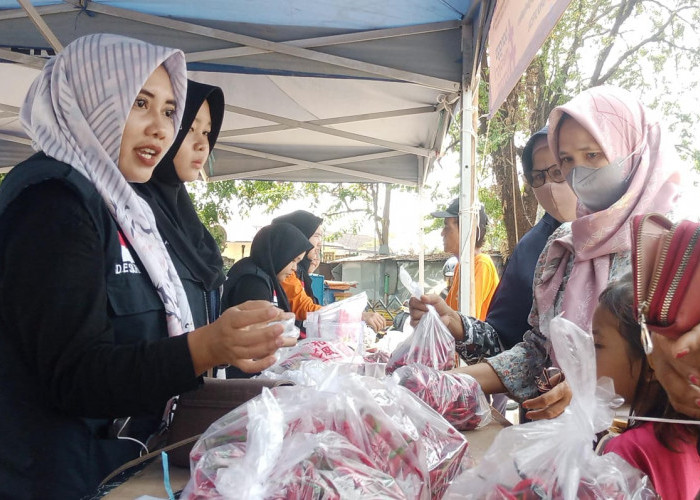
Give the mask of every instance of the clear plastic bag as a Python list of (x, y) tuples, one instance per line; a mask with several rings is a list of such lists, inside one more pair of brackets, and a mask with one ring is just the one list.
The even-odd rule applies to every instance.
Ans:
[(362, 384), (392, 420), (421, 445), (429, 474), (431, 498), (440, 499), (449, 484), (462, 470), (468, 446), (467, 439), (440, 415), (404, 387), (400, 386), (391, 378), (384, 381), (368, 380), (364, 378)]
[(447, 373), (419, 364), (414, 364), (398, 368), (392, 376), (400, 385), (404, 386), (442, 416), (458, 430), (466, 431), (485, 426), (492, 421), (490, 406), (478, 382), (472, 377), (463, 373)]
[[(202, 436), (194, 446), (190, 455), (192, 471), (185, 498), (214, 498), (234, 492), (234, 498), (279, 498), (280, 485), (271, 481), (275, 476), (274, 471), (280, 467), (285, 443), (299, 435), (316, 435), (328, 430), (338, 434), (366, 455), (371, 467), (392, 478), (406, 498), (427, 499), (429, 494), (428, 473), (422, 447), (409, 432), (395, 423), (372, 398), (367, 391), (358, 386), (344, 385), (341, 381), (350, 377), (334, 377), (340, 384), (335, 392), (319, 388), (298, 386), (277, 388), (271, 393), (267, 392), (216, 421)], [(260, 404), (266, 399), (268, 408), (265, 418), (256, 417)], [(333, 491), (330, 492), (321, 498), (333, 498)], [(230, 490), (225, 479), (231, 476)], [(274, 399), (275, 405), (269, 403), (270, 398)], [(337, 475), (347, 474), (346, 470)]]
[(363, 351), (364, 343), (364, 323), (361, 316), (367, 305), (367, 295), (365, 291), (348, 298), (328, 305), (316, 311), (308, 312), (304, 324), (307, 338), (316, 338), (342, 341), (359, 352)]
[[(324, 426), (319, 422), (308, 422), (310, 432), (301, 432), (303, 424), (297, 422), (296, 431), (285, 436), (286, 418), (284, 407), (285, 400), (278, 401), (267, 388), (261, 396), (248, 404), (247, 413), (239, 412), (239, 419), (213, 433), (208, 432), (209, 443), (216, 445), (203, 453), (196, 446), (192, 454), (202, 454), (192, 465), (192, 477), (181, 497), (190, 499), (209, 498), (274, 499), (339, 499), (344, 498), (399, 499), (407, 498), (393, 477), (377, 468), (371, 459), (341, 434), (328, 430), (314, 431)], [(232, 439), (216, 443), (225, 436)]]
[(293, 316), (288, 319), (270, 322), (269, 325), (278, 324), (282, 324), (284, 328), (282, 335), (283, 337), (294, 338), (299, 338), (300, 333), (300, 329), (295, 325), (295, 317)]
[[(305, 498), (371, 498), (403, 498), (416, 499), (439, 498), (450, 482), (461, 471), (467, 447), (466, 439), (438, 414), (404, 388), (389, 379), (383, 380), (341, 373), (337, 365), (311, 361), (302, 368), (311, 382), (309, 386), (279, 387), (256, 398), (213, 423), (194, 446), (190, 456), (192, 474), (184, 498), (215, 498), (235, 492), (235, 498), (293, 498), (298, 491), (308, 495), (307, 487), (330, 488), (321, 495)], [(337, 493), (349, 482), (358, 489), (356, 494)], [(384, 477), (384, 491), (374, 482)], [(378, 472), (373, 476), (362, 464)], [(403, 496), (397, 495), (394, 483)]]
[(302, 364), (307, 361), (316, 360), (323, 362), (350, 363), (354, 361), (359, 363), (363, 359), (356, 355), (355, 351), (342, 342), (308, 338), (298, 342), (295, 346), (278, 350), (279, 358), (277, 362), (262, 373), (262, 377), (272, 378), (285, 372), (290, 371), (299, 370)]
[(434, 308), (428, 306), (428, 311), (421, 318), (412, 335), (398, 345), (392, 353), (387, 365), (386, 371), (389, 375), (396, 369), (401, 366), (418, 363), (440, 370), (448, 370), (454, 368), (455, 360), (455, 339), (445, 326)]
[[(449, 483), (461, 471), (468, 444), (463, 435), (457, 431), (440, 415), (409, 391), (391, 379), (381, 380), (358, 376), (345, 370), (343, 365), (322, 364), (310, 362), (305, 364), (301, 370), (304, 374), (304, 383), (314, 386), (323, 391), (347, 395), (351, 401), (363, 401), (374, 400), (402, 433), (410, 437), (409, 442), (419, 444), (430, 479), (430, 490), (433, 498), (440, 498)], [(364, 364), (365, 371), (372, 365)]]
[(570, 385), (573, 395), (571, 403), (564, 413), (555, 419), (532, 422), (502, 429), (476, 468), (467, 471), (455, 480), (444, 497), (448, 499), (574, 499), (579, 498), (602, 499), (649, 499), (657, 497), (647, 477), (614, 454), (596, 456), (592, 446), (596, 433), (607, 429), (612, 422), (615, 407), (619, 406), (621, 399), (615, 395), (610, 378), (602, 378), (596, 382), (595, 356), (592, 337), (572, 323), (557, 316), (548, 324), (549, 334), (556, 358)]

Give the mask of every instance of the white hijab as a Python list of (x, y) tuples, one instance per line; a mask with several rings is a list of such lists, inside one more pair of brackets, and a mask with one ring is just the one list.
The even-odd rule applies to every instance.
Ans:
[(184, 289), (158, 231), (151, 209), (135, 192), (119, 170), (118, 161), (122, 136), (126, 120), (138, 93), (153, 71), (162, 64), (169, 74), (176, 101), (173, 138), (177, 135), (185, 104), (187, 80), (185, 58), (181, 51), (149, 44), (142, 41), (112, 34), (95, 34), (82, 37), (71, 43), (47, 63), (32, 85), (21, 108), (20, 119), (25, 131), (33, 140), (33, 147), (62, 162), (69, 164), (89, 180), (101, 195), (112, 215), (141, 260), (165, 307), (169, 335), (174, 336), (193, 329), (193, 321)]

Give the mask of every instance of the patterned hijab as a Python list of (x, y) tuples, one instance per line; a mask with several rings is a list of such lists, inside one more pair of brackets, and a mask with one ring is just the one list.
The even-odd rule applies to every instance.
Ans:
[(146, 202), (137, 195), (118, 168), (118, 160), (124, 126), (136, 96), (153, 71), (162, 64), (169, 74), (177, 104), (173, 126), (178, 130), (184, 107), (187, 81), (185, 60), (182, 51), (149, 44), (139, 40), (108, 34), (95, 34), (79, 38), (67, 46), (55, 57), (49, 60), (32, 85), (21, 108), (20, 119), (25, 130), (33, 140), (33, 147), (62, 162), (69, 164), (89, 180), (101, 195), (115, 220), (141, 260), (165, 307), (169, 336), (178, 335), (192, 329), (193, 322), (185, 292), (157, 229), (153, 214)]
[(608, 283), (610, 270), (610, 255), (631, 251), (630, 219), (635, 215), (650, 212), (668, 213), (678, 197), (680, 178), (675, 150), (665, 135), (658, 120), (639, 101), (626, 91), (615, 87), (603, 86), (589, 89), (581, 93), (566, 104), (556, 108), (550, 113), (548, 141), (552, 152), (559, 152), (559, 125), (564, 114), (569, 115), (587, 130), (598, 143), (609, 161), (628, 156), (631, 152), (636, 152), (624, 165), (623, 175), (627, 175), (636, 166), (630, 185), (620, 199), (608, 208), (598, 212), (591, 212), (579, 202), (577, 209), (577, 219), (571, 223), (571, 233), (552, 242), (547, 253), (542, 278), (535, 285), (535, 294), (542, 314), (555, 304), (570, 258), (574, 259), (573, 267), (567, 282), (562, 304), (563, 316), (590, 332), (593, 312), (599, 295)]

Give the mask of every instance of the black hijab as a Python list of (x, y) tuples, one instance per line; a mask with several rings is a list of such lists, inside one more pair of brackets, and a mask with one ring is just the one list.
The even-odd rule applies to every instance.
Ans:
[(221, 88), (188, 80), (187, 97), (181, 128), (172, 146), (156, 167), (150, 181), (143, 184), (132, 184), (138, 193), (147, 201), (154, 214), (159, 232), (197, 280), (201, 281), (206, 290), (214, 290), (224, 282), (223, 263), (218, 245), (207, 229), (200, 220), (184, 184), (178, 177), (174, 163), (174, 159), (184, 140), (202, 104), (207, 101), (210, 109), (212, 126), (209, 136), (210, 152), (214, 147), (222, 125), (224, 110), (224, 96)]
[[(288, 223), (293, 225), (299, 229), (307, 238), (311, 238), (323, 221), (323, 219), (307, 211), (302, 210), (298, 210), (272, 219), (273, 224), (280, 223)], [(297, 275), (302, 282), (306, 293), (316, 304), (318, 301), (313, 293), (311, 279), (309, 275), (309, 268), (311, 261), (306, 254), (297, 267)]]
[(276, 223), (264, 227), (256, 234), (252, 242), (250, 256), (257, 266), (272, 278), (274, 288), (280, 308), (285, 311), (290, 311), (288, 299), (276, 275), (300, 254), (308, 252), (313, 246), (305, 235), (296, 227), (287, 223)]

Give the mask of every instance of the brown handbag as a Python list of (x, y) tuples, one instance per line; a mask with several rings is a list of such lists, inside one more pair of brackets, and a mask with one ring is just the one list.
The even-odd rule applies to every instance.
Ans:
[[(266, 379), (221, 379), (205, 377), (203, 385), (192, 391), (180, 395), (174, 407), (172, 420), (168, 429), (167, 440), (168, 445), (178, 443), (201, 434), (214, 422), (232, 410), (260, 394), (264, 386), (269, 388), (285, 385), (294, 385), (290, 381)], [(177, 466), (190, 468), (189, 454), (194, 444), (195, 439), (186, 444), (171, 450), (168, 454), (170, 463)]]
[(653, 351), (653, 344), (648, 330), (675, 339), (700, 323), (700, 248), (697, 243), (700, 238), (700, 224), (686, 220), (673, 223), (660, 214), (636, 215), (632, 221), (632, 260), (635, 295), (635, 307), (641, 327), (642, 341), (647, 355)]

